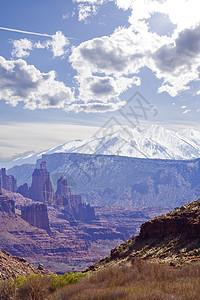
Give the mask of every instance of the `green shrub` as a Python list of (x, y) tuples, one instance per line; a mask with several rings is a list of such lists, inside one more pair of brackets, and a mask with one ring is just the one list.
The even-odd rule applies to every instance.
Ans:
[(52, 286), (51, 284), (51, 288), (54, 292), (57, 288), (60, 288), (64, 286), (70, 284), (75, 283), (79, 280), (78, 279), (88, 276), (87, 275), (86, 273), (77, 273), (69, 272), (71, 273), (66, 273), (62, 275), (58, 275), (54, 274), (52, 275), (53, 281)]
[(43, 276), (40, 274), (33, 274), (26, 277), (19, 275), (15, 279), (11, 278), (5, 281), (0, 283), (0, 300), (8, 300), (12, 299), (17, 300), (42, 300), (47, 299), (48, 295), (49, 295), (59, 288), (63, 287), (70, 284), (77, 282), (79, 278), (88, 276), (87, 274), (70, 272), (65, 274), (61, 275), (52, 274), (51, 276)]
[(49, 295), (52, 282), (52, 280), (51, 276), (43, 276), (40, 274), (34, 274), (32, 275), (31, 275), (26, 278), (22, 276), (18, 277), (16, 281), (17, 291), (17, 295), (20, 300), (29, 300), (27, 299), (34, 300), (44, 300)]

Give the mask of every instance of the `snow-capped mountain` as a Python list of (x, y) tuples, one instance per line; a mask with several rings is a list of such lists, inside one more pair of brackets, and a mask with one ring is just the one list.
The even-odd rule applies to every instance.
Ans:
[(16, 165), (21, 165), (27, 163), (35, 163), (37, 159), (41, 158), (43, 154), (64, 153), (77, 153), (94, 154), (115, 155), (140, 158), (161, 159), (169, 159), (182, 160), (200, 158), (200, 132), (193, 129), (187, 129), (176, 131), (168, 129), (159, 125), (153, 125), (145, 129), (141, 130), (137, 128), (131, 128), (127, 126), (114, 126), (109, 129), (105, 128), (101, 130), (95, 135), (89, 138), (80, 140), (74, 140), (42, 152), (19, 158), (7, 164), (7, 168)]

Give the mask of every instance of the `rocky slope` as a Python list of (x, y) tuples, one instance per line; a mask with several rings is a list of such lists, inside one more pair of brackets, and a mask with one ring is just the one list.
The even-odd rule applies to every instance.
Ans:
[(43, 275), (50, 275), (51, 273), (50, 271), (43, 269), (42, 265), (41, 265), (37, 267), (33, 265), (28, 262), (23, 258), (15, 256), (13, 256), (9, 253), (3, 250), (1, 251), (0, 252), (0, 281), (2, 281), (10, 278), (10, 277), (14, 278), (18, 275), (27, 276), (33, 274), (37, 274), (41, 273)]
[(140, 234), (111, 250), (110, 256), (106, 257), (90, 267), (88, 270), (96, 270), (99, 268), (115, 263), (126, 262), (138, 258), (155, 261), (164, 262), (168, 262), (172, 265), (177, 265), (185, 262), (198, 261), (200, 260), (200, 199), (192, 203), (189, 203), (165, 215), (153, 219), (145, 223), (141, 227)]

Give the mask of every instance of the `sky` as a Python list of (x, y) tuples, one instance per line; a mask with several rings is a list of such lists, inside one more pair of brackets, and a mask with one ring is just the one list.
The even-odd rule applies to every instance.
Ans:
[(0, 162), (7, 161), (22, 155), (47, 149), (74, 139), (89, 137), (106, 124), (112, 125), (121, 124), (143, 127), (153, 124), (160, 124), (170, 128), (191, 127), (200, 130), (200, 86), (199, 82), (200, 52), (200, 0), (91, 0), (87, 1), (75, 0), (13, 1), (8, 0), (1, 3), (0, 18)]

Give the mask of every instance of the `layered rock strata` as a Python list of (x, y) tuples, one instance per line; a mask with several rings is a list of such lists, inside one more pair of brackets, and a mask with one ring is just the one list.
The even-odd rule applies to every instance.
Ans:
[(0, 190), (0, 212), (13, 213), (15, 213), (15, 205), (14, 201), (9, 199), (7, 196), (3, 195), (1, 189)]
[(0, 186), (5, 189), (12, 192), (16, 192), (17, 188), (17, 182), (13, 175), (7, 175), (6, 173), (6, 169), (4, 168), (3, 167), (0, 171)]
[(49, 233), (51, 232), (50, 228), (48, 215), (47, 210), (47, 206), (44, 204), (35, 204), (22, 208), (21, 213), (21, 217), (30, 224), (38, 228), (44, 229)]
[(91, 221), (96, 219), (95, 214), (94, 208), (87, 204), (82, 202), (81, 197), (80, 195), (72, 195), (71, 192), (70, 187), (69, 189), (67, 180), (62, 177), (57, 181), (56, 201), (57, 205), (60, 205), (64, 207), (64, 216), (69, 220), (73, 220), (73, 219), (85, 221)]

